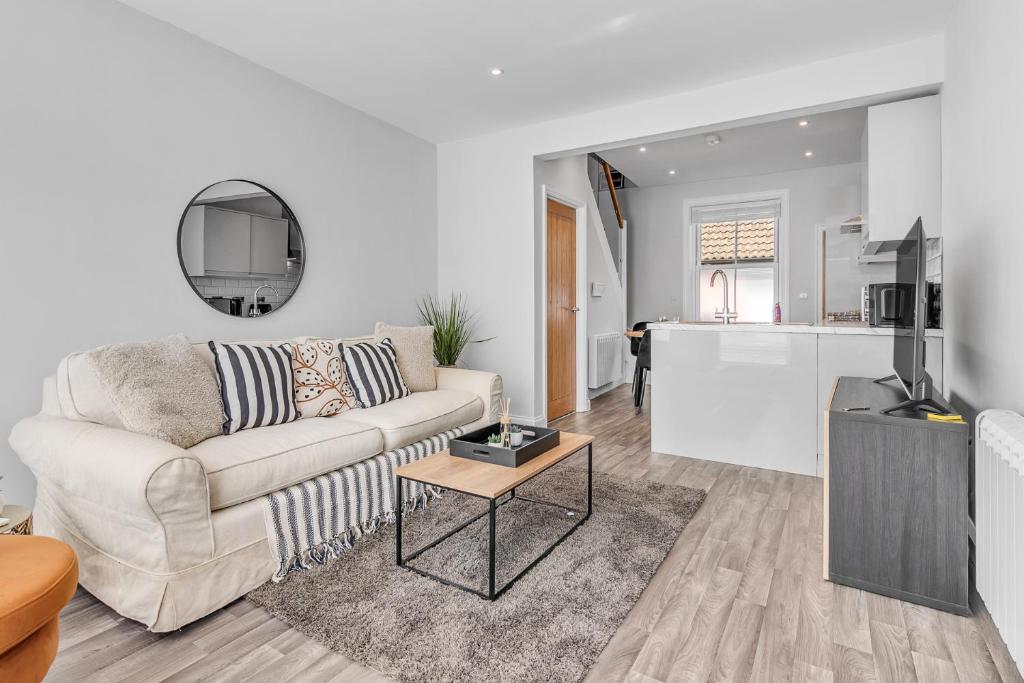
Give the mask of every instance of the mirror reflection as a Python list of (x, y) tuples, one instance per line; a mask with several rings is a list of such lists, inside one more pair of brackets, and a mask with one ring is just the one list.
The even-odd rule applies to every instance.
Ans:
[(186, 209), (179, 224), (178, 239), (179, 260), (183, 271), (194, 291), (210, 306), (226, 314), (241, 317), (258, 317), (275, 311), (289, 300), (297, 288), (303, 271), (304, 247), (300, 227), (289, 207), (273, 192), (257, 183), (241, 180), (228, 180), (211, 185), (197, 195)]

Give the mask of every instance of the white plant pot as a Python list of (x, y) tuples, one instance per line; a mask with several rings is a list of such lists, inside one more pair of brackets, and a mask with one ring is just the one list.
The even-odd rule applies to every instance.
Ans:
[(517, 433), (510, 433), (510, 442), (512, 447), (515, 448), (521, 446), (523, 441), (523, 436), (522, 432)]

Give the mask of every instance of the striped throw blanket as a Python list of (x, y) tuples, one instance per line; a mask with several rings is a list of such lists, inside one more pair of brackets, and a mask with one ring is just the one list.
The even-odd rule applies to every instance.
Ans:
[[(277, 569), (272, 580), (281, 582), (290, 572), (308, 569), (314, 564), (324, 564), (352, 547), (353, 543), (365, 534), (373, 533), (383, 524), (395, 523), (394, 474), (395, 468), (444, 450), (451, 439), (464, 433), (464, 429), (457, 428), (401, 448), (393, 450), (265, 496), (265, 518), (271, 547), (277, 561)], [(437, 488), (405, 480), (402, 493), (402, 513), (417, 509), (440, 492)]]

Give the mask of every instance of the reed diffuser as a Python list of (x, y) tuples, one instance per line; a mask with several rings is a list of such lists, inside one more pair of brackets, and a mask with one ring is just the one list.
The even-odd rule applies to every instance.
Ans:
[(500, 428), (501, 444), (502, 448), (511, 448), (511, 435), (510, 428), (511, 426), (510, 411), (511, 398), (507, 399), (502, 398), (500, 402), (501, 408)]

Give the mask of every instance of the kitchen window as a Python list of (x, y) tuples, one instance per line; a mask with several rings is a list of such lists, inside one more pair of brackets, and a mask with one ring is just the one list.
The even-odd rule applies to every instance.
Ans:
[(722, 270), (728, 284), (728, 308), (738, 322), (772, 322), (775, 302), (780, 302), (785, 313), (785, 301), (780, 283), (783, 279), (781, 271), (780, 246), (783, 229), (784, 197), (776, 196), (770, 199), (694, 205), (689, 208), (694, 238), (694, 309), (697, 319), (704, 321), (717, 321), (716, 314), (722, 311), (725, 288), (720, 275), (712, 287), (711, 281), (715, 271)]

